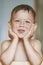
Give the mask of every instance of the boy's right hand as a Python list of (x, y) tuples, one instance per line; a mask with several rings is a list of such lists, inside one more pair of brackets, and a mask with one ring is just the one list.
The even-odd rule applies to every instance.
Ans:
[(8, 23), (8, 28), (9, 26), (8, 32), (8, 36), (12, 39), (18, 39), (18, 38), (17, 34), (12, 31), (10, 23)]

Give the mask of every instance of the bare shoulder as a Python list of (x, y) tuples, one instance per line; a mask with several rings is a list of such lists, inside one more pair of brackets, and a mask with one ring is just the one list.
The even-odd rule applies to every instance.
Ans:
[(38, 54), (41, 54), (42, 57), (41, 46), (41, 42), (38, 40), (33, 40), (32, 43), (33, 46), (36, 51), (40, 53)]
[(2, 42), (1, 47), (2, 52), (3, 52), (8, 48), (11, 43), (11, 40), (6, 40)]
[(33, 46), (37, 46), (41, 47), (41, 42), (40, 41), (36, 39), (37, 40), (33, 40), (32, 42)]

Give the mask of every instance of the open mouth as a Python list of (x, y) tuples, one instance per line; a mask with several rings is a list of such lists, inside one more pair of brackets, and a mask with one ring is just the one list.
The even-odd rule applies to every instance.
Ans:
[(26, 31), (22, 29), (19, 29), (18, 32), (20, 33), (24, 33)]

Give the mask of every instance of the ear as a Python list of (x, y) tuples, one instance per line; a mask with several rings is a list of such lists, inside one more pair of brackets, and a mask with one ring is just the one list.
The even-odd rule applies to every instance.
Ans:
[(35, 23), (34, 29), (36, 32), (37, 28), (37, 23)]
[(11, 25), (11, 21), (7, 21), (9, 22), (7, 23)]
[(9, 21), (8, 23), (8, 27), (11, 27), (11, 22)]

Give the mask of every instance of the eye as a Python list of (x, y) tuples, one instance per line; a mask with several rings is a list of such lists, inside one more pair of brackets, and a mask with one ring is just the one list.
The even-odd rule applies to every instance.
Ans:
[(19, 20), (15, 20), (15, 22), (21, 22)]
[(30, 21), (25, 21), (26, 23), (30, 23)]

